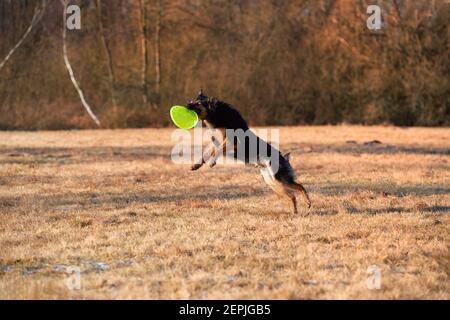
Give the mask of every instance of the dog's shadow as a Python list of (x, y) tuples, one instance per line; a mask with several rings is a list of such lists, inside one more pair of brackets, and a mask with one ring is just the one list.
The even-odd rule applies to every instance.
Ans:
[(426, 207), (414, 208), (396, 207), (374, 208), (349, 208), (346, 213), (353, 214), (361, 214), (374, 215), (390, 213), (396, 213), (400, 214), (405, 213), (413, 213), (418, 211), (425, 213), (440, 213), (445, 214), (450, 212), (450, 206), (424, 206)]
[(29, 194), (16, 197), (0, 196), (0, 207), (9, 208), (13, 208), (32, 203), (37, 206), (45, 205), (56, 209), (61, 208), (72, 208), (76, 207), (85, 209), (110, 205), (116, 208), (123, 208), (133, 204), (173, 203), (182, 205), (183, 202), (194, 201), (232, 200), (236, 200), (257, 197), (261, 197), (269, 193), (269, 190), (262, 188), (254, 188), (250, 189), (234, 188), (230, 186), (226, 186), (219, 189), (212, 190), (207, 188), (203, 188), (174, 193), (127, 192), (96, 192), (60, 193), (43, 195), (39, 194)]
[[(203, 203), (208, 207), (211, 202), (217, 200), (250, 200), (240, 202), (244, 212), (251, 215), (285, 216), (327, 216), (339, 214), (342, 210), (348, 214), (364, 214), (373, 215), (391, 213), (411, 213), (415, 212), (434, 213), (450, 213), (450, 206), (434, 205), (408, 208), (396, 206), (377, 208), (368, 208), (357, 206), (350, 206), (342, 208), (342, 205), (330, 206), (321, 206), (314, 201), (314, 197), (318, 195), (323, 196), (337, 195), (334, 191), (339, 190), (339, 194), (351, 193), (357, 191), (363, 191), (367, 188), (357, 188), (343, 185), (323, 186), (317, 186), (309, 189), (313, 203), (312, 208), (308, 210), (304, 205), (300, 197), (298, 197), (299, 214), (295, 215), (292, 213), (290, 203), (284, 199), (278, 197), (269, 189), (262, 185), (257, 187), (247, 187), (225, 186), (213, 189), (207, 187), (197, 188), (190, 190), (183, 189), (174, 193), (168, 193), (134, 192), (130, 191), (126, 192), (72, 192), (66, 193), (62, 192), (54, 194), (28, 194), (18, 197), (0, 196), (0, 208), (7, 210), (13, 210), (20, 207), (26, 207), (32, 204), (37, 207), (48, 208), (58, 211), (69, 212), (76, 210), (99, 208), (106, 206), (122, 209), (126, 208), (133, 204), (151, 205), (160, 203), (173, 204), (183, 207), (184, 205), (189, 206), (189, 202), (199, 202), (201, 208)], [(408, 188), (404, 187), (393, 191), (392, 196), (402, 197), (406, 194), (433, 195), (447, 194), (449, 190), (445, 188), (421, 188), (413, 186)], [(252, 204), (253, 200), (259, 202), (261, 198), (268, 198), (263, 200), (274, 204), (269, 207), (264, 206), (262, 211), (260, 203)], [(384, 188), (380, 186), (373, 186), (369, 190), (378, 192)]]

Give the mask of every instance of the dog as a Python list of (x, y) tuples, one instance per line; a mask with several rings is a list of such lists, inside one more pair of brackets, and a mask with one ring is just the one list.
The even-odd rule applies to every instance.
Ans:
[[(248, 165), (253, 165), (259, 168), (264, 180), (275, 193), (291, 200), (293, 207), (293, 213), (298, 213), (295, 193), (299, 191), (309, 210), (311, 203), (308, 193), (302, 185), (296, 181), (296, 175), (289, 161), (289, 154), (282, 155), (280, 151), (254, 134), (249, 128), (247, 123), (242, 116), (239, 111), (229, 104), (214, 98), (208, 98), (201, 89), (198, 96), (188, 102), (187, 108), (197, 113), (198, 116), (209, 129), (219, 130), (222, 136), (220, 143), (213, 135), (212, 139), (213, 143), (212, 148), (204, 153), (200, 161), (192, 165), (191, 170), (197, 170), (206, 163), (211, 167), (215, 166), (218, 157), (226, 153), (228, 149), (232, 148), (233, 156)], [(245, 133), (244, 138), (235, 135), (231, 136), (229, 133), (238, 130)], [(257, 153), (251, 151), (250, 141), (256, 142)], [(238, 151), (243, 149), (243, 153)]]

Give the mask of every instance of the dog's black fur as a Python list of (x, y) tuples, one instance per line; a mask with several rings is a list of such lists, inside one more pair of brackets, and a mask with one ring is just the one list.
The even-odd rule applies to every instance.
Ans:
[[(239, 112), (229, 104), (214, 98), (208, 98), (201, 90), (197, 97), (189, 101), (187, 108), (196, 112), (201, 120), (211, 129), (219, 129), (222, 133), (223, 143), (214, 147), (210, 152), (202, 157), (201, 162), (193, 165), (191, 170), (196, 170), (209, 160), (212, 168), (219, 153), (225, 152), (226, 148), (231, 145), (234, 150), (234, 155), (237, 159), (238, 152), (237, 151), (239, 142), (236, 138), (231, 142), (226, 136), (226, 129), (242, 129), (245, 133), (249, 128), (247, 123)], [(257, 144), (258, 148), (262, 146), (267, 148), (265, 153), (269, 158), (273, 155), (278, 158), (278, 169), (274, 173), (269, 162), (264, 162), (259, 158), (260, 153), (258, 149), (258, 159), (253, 159), (249, 157), (249, 147), (246, 139), (245, 143), (245, 159), (239, 159), (248, 164), (252, 164), (260, 167), (265, 181), (275, 192), (283, 196), (289, 197), (293, 203), (294, 212), (297, 212), (296, 198), (293, 191), (299, 191), (302, 195), (309, 209), (311, 203), (308, 194), (302, 185), (294, 180), (296, 179), (295, 173), (289, 162), (289, 154), (283, 156), (281, 152), (260, 138), (256, 136)]]

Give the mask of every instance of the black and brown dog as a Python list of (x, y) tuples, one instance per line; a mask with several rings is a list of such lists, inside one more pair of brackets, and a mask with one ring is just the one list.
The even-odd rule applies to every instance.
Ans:
[[(222, 138), (220, 142), (213, 137), (213, 147), (205, 152), (199, 162), (194, 164), (191, 169), (196, 170), (200, 168), (204, 163), (209, 162), (210, 168), (214, 166), (219, 155), (223, 155), (231, 146), (234, 157), (246, 163), (259, 167), (265, 181), (275, 193), (288, 198), (292, 201), (294, 213), (297, 213), (296, 191), (300, 192), (309, 209), (311, 206), (311, 202), (305, 189), (300, 183), (296, 182), (296, 176), (292, 167), (289, 162), (289, 154), (282, 155), (279, 150), (255, 135), (249, 128), (247, 123), (238, 111), (230, 105), (215, 98), (208, 98), (201, 90), (197, 97), (189, 101), (186, 107), (196, 112), (205, 125), (211, 129), (218, 129), (222, 134)], [(228, 134), (234, 130), (241, 130), (246, 136), (242, 139), (235, 135)], [(250, 143), (252, 136), (254, 137), (253, 141), (257, 146), (257, 151), (255, 155), (252, 155)], [(239, 154), (238, 150), (245, 150)]]

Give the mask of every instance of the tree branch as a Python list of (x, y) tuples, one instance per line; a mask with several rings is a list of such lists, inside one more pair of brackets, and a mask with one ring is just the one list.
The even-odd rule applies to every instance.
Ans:
[(35, 10), (35, 11), (30, 24), (26, 31), (25, 32), (16, 44), (9, 52), (6, 56), (0, 63), (0, 70), (1, 70), (14, 53), (22, 44), (31, 32), (32, 30), (37, 24), (41, 19), (46, 8), (47, 4), (46, 0), (42, 0), (42, 7), (39, 11), (38, 6), (37, 4)]
[(102, 18), (102, 5), (101, 0), (97, 0), (95, 3), (96, 7), (96, 11), (101, 41), (104, 48), (107, 60), (108, 74), (109, 78), (109, 82), (111, 94), (111, 98), (113, 107), (113, 113), (117, 112), (116, 86), (116, 80), (113, 63), (111, 49), (105, 35), (105, 31)]
[(96, 116), (93, 112), (86, 100), (85, 101), (84, 95), (76, 79), (72, 68), (67, 55), (66, 37), (67, 29), (66, 23), (67, 17), (67, 6), (68, 0), (60, 0), (63, 5), (63, 30), (62, 34), (63, 44), (63, 55), (65, 64), (67, 69), (69, 73), (70, 78), (74, 86), (78, 93), (82, 103), (87, 112), (94, 122), (100, 127), (100, 122)]

